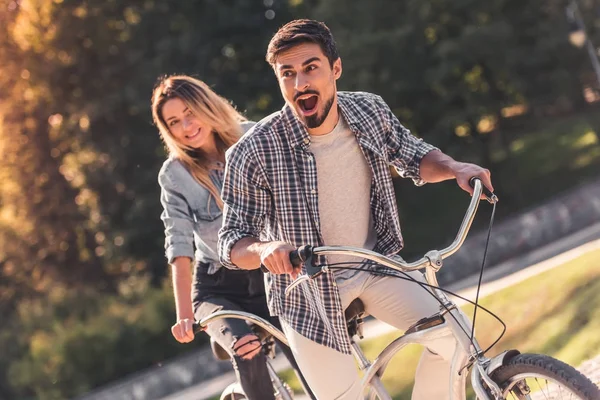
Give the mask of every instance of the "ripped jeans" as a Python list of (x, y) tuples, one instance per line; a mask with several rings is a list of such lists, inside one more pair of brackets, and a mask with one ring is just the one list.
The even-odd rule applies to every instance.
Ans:
[[(238, 271), (221, 268), (213, 275), (208, 275), (200, 263), (196, 269), (192, 296), (194, 308), (195, 318), (199, 320), (214, 312), (221, 310), (232, 310), (249, 312), (265, 319), (281, 330), (281, 326), (277, 317), (270, 316), (267, 305), (264, 289), (263, 273), (259, 270), (249, 271)], [(224, 349), (228, 351), (237, 377), (246, 395), (249, 400), (274, 400), (274, 391), (266, 364), (266, 356), (262, 351), (250, 352), (257, 344), (251, 342), (244, 346), (239, 346), (238, 341), (246, 336), (254, 334), (245, 321), (237, 319), (222, 319), (208, 325), (206, 332)], [(278, 348), (282, 351), (296, 372), (306, 392), (313, 398), (290, 350), (287, 346), (276, 340)]]

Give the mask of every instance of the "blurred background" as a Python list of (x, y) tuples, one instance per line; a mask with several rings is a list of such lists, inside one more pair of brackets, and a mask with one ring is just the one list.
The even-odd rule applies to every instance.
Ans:
[[(203, 345), (204, 336), (189, 346), (177, 344), (169, 332), (174, 316), (169, 269), (163, 254), (163, 232), (157, 173), (166, 155), (150, 116), (150, 93), (161, 74), (186, 73), (201, 78), (251, 119), (258, 120), (284, 105), (275, 78), (264, 58), (267, 43), (277, 28), (292, 19), (306, 17), (326, 21), (338, 42), (344, 69), (338, 89), (370, 91), (383, 96), (397, 116), (413, 132), (458, 159), (475, 162), (490, 168), (499, 198), (497, 221), (505, 221), (587, 185), (600, 185), (600, 67), (597, 60), (600, 41), (600, 2), (596, 0), (454, 0), (380, 0), (358, 1), (336, 0), (88, 0), (0, 0), (0, 383), (0, 399), (68, 399), (142, 370), (157, 366)], [(406, 238), (405, 259), (448, 242), (456, 230), (468, 199), (452, 182), (415, 188), (411, 182), (395, 179), (400, 213)], [(504, 246), (496, 261), (518, 255), (519, 247)], [(476, 228), (485, 228), (488, 216), (478, 219)]]

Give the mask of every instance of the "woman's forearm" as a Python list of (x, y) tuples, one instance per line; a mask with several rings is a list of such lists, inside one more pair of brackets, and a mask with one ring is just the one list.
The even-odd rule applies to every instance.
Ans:
[(187, 257), (176, 257), (172, 264), (172, 278), (177, 317), (178, 320), (185, 319), (193, 319), (194, 317), (192, 303), (192, 294), (191, 296), (192, 281), (191, 260)]

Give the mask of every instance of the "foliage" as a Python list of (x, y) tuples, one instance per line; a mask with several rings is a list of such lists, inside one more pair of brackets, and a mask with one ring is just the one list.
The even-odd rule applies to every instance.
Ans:
[(54, 287), (48, 300), (43, 302), (22, 302), (19, 309), (21, 329), (31, 334), (26, 343), (21, 343), (27, 350), (27, 354), (9, 367), (8, 376), (19, 393), (35, 395), (38, 399), (56, 399), (69, 398), (131, 372), (158, 364), (167, 358), (188, 350), (192, 346), (178, 344), (171, 336), (168, 327), (173, 319), (172, 294), (169, 287), (151, 288), (145, 279), (130, 278), (121, 284), (118, 297), (100, 297), (93, 289), (76, 292)]
[[(149, 98), (158, 75), (187, 72), (205, 80), (252, 119), (259, 119), (283, 105), (277, 85), (263, 54), (275, 29), (292, 18), (311, 17), (327, 21), (340, 45), (344, 68), (340, 89), (373, 91), (384, 96), (404, 124), (446, 151), (463, 159), (481, 161), (497, 174), (504, 204), (511, 213), (575, 183), (567, 173), (554, 180), (547, 178), (556, 171), (584, 172), (589, 177), (598, 160), (597, 121), (581, 94), (593, 82), (585, 53), (569, 46), (562, 2), (496, 0), (488, 2), (427, 0), (350, 2), (307, 0), (200, 0), (173, 2), (153, 0), (110, 0), (99, 2), (75, 0), (0, 0), (0, 155), (0, 313), (3, 322), (0, 339), (0, 398), (66, 398), (170, 357), (184, 350), (168, 336), (173, 314), (165, 259), (156, 176), (165, 155), (149, 112)], [(415, 236), (416, 250), (425, 243), (431, 223), (441, 221), (440, 232), (455, 221), (429, 218), (420, 224), (413, 218), (438, 214), (429, 188), (417, 195), (398, 183), (401, 211)], [(538, 170), (536, 166), (556, 156), (555, 146), (544, 160), (526, 164), (539, 145), (568, 136), (567, 143), (582, 143), (574, 160), (582, 159), (574, 168)], [(580, 2), (594, 41), (596, 37), (595, 0)], [(518, 158), (530, 176), (511, 186), (509, 168)], [(520, 189), (539, 178), (547, 191), (530, 198)], [(579, 124), (566, 123), (559, 131), (553, 128), (558, 116), (572, 113), (585, 117), (567, 116)], [(452, 193), (447, 196), (448, 209), (463, 199)], [(570, 153), (561, 162), (574, 163)]]

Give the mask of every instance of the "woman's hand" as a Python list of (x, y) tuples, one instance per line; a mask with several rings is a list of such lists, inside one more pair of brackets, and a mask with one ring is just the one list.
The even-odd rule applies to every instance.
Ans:
[(193, 319), (185, 318), (186, 319), (181, 319), (171, 327), (171, 331), (174, 337), (178, 342), (183, 343), (188, 343), (194, 340), (194, 336), (193, 325), (194, 321)]

